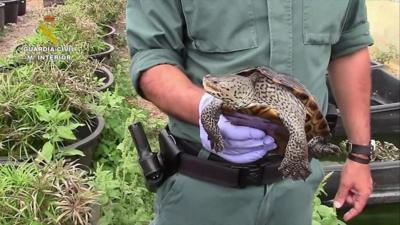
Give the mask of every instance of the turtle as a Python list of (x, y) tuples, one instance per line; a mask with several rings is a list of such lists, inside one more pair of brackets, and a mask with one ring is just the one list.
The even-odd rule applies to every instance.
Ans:
[(222, 75), (214, 74), (209, 74), (203, 77), (203, 87), (206, 92), (215, 97), (213, 101), (202, 110), (200, 120), (210, 140), (212, 148), (215, 152), (219, 152), (223, 150), (224, 144), (218, 125), (219, 116), (222, 114), (231, 114), (235, 112), (247, 114), (265, 119), (282, 126), (287, 130), (286, 136), (274, 136), (278, 146), (277, 153), (283, 156), (282, 162), (278, 168), (279, 172), (285, 177), (295, 180), (301, 179), (305, 180), (311, 173), (309, 161), (312, 156), (321, 156), (327, 154), (337, 154), (341, 149), (337, 146), (328, 142), (331, 135), (327, 120), (324, 117), (313, 95), (295, 78), (284, 74), (279, 73), (268, 67), (259, 66), (254, 68), (248, 68), (235, 73)]

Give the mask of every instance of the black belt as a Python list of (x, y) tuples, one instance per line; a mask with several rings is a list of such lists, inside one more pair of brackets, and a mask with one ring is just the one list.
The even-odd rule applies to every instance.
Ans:
[(230, 187), (237, 187), (242, 188), (251, 185), (259, 185), (270, 184), (282, 180), (283, 176), (278, 170), (283, 157), (278, 155), (267, 156), (255, 162), (244, 164), (236, 164), (227, 161), (215, 154), (211, 154), (208, 160), (197, 157), (200, 148), (198, 144), (189, 142), (181, 139), (175, 138), (178, 146), (183, 151), (180, 155), (180, 162), (177, 171), (183, 174), (203, 181)]

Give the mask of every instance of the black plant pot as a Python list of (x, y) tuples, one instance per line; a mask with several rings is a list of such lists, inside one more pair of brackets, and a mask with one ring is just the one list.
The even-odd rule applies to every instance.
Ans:
[(26, 14), (26, 1), (28, 0), (19, 0), (18, 11), (18, 16), (22, 16)]
[(101, 85), (103, 86), (97, 88), (97, 91), (103, 92), (105, 91), (112, 90), (112, 87), (114, 82), (114, 78), (113, 74), (110, 70), (105, 67), (101, 67), (95, 71), (95, 76), (100, 79), (104, 79), (103, 81), (104, 85)]
[[(89, 121), (86, 126), (79, 127), (73, 132), (78, 139), (70, 143), (66, 143), (66, 145), (60, 150), (67, 149), (77, 149), (82, 151), (86, 155), (82, 157), (80, 156), (65, 157), (73, 160), (77, 160), (78, 163), (82, 165), (84, 169), (92, 168), (93, 164), (94, 154), (100, 140), (100, 136), (105, 126), (105, 121), (103, 117), (97, 116)], [(6, 156), (0, 156), (0, 164), (3, 164), (13, 160)], [(30, 156), (19, 159), (16, 160), (21, 161), (31, 160), (36, 158), (36, 154), (31, 154)]]
[(100, 136), (105, 126), (105, 121), (103, 117), (98, 116), (90, 121), (90, 126), (78, 127), (74, 132), (78, 140), (66, 146), (62, 149), (77, 149), (82, 151), (86, 155), (82, 157), (77, 157), (75, 156), (71, 158), (74, 160), (78, 160), (78, 163), (81, 164), (87, 168), (92, 168), (93, 164), (93, 160), (95, 151), (98, 145), (100, 140)]
[[(400, 81), (386, 71), (380, 68), (372, 69), (372, 85), (371, 106), (371, 130), (372, 138), (379, 140), (384, 140), (392, 142), (399, 147), (400, 143), (400, 94), (399, 89), (400, 85)], [(336, 125), (334, 129), (334, 134), (336, 140), (345, 138), (345, 130), (340, 116), (340, 112), (336, 110), (338, 112)], [(330, 118), (326, 117), (329, 121)]]
[(5, 24), (10, 23), (17, 23), (18, 17), (18, 8), (19, 0), (0, 0), (0, 2), (5, 4)]
[(380, 63), (376, 61), (371, 61), (370, 65), (371, 63), (371, 69), (379, 68), (383, 68), (383, 64)]
[(114, 43), (113, 42), (113, 40), (115, 36), (116, 29), (113, 27), (109, 25), (101, 24), (100, 25), (100, 26), (105, 33), (105, 34), (101, 36), (104, 41), (110, 44)]
[(93, 60), (96, 60), (100, 62), (106, 62), (110, 60), (111, 59), (111, 55), (115, 48), (114, 46), (110, 44), (105, 42), (107, 49), (102, 52), (97, 53), (89, 55), (89, 58)]
[(5, 19), (5, 4), (1, 2), (0, 3), (0, 33), (4, 31)]
[[(368, 204), (372, 205), (377, 204), (396, 203), (400, 203), (400, 161), (398, 160), (396, 161), (376, 162), (372, 162), (370, 165), (372, 177), (374, 182), (373, 187), (373, 193), (368, 200)], [(333, 172), (332, 176), (328, 180), (325, 190), (328, 196), (322, 196), (324, 200), (329, 200), (333, 199), (337, 191), (340, 179), (340, 174), (343, 168), (343, 164), (333, 164), (324, 166), (324, 170), (326, 173)]]

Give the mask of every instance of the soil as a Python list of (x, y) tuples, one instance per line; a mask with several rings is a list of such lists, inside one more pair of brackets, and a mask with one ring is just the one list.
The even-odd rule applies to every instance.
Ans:
[(38, 24), (39, 11), (43, 8), (42, 0), (27, 0), (27, 13), (23, 16), (19, 16), (16, 24), (8, 24), (5, 28), (5, 33), (0, 38), (0, 57), (3, 57), (7, 55), (12, 52), (17, 45), (19, 40), (33, 33), (36, 28)]

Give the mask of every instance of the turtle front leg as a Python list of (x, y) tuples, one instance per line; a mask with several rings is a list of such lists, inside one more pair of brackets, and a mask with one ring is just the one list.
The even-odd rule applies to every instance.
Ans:
[(279, 169), (283, 176), (295, 180), (303, 179), (304, 180), (311, 174), (310, 165), (308, 159), (308, 152), (306, 136), (304, 128), (304, 121), (303, 117), (299, 118), (293, 115), (288, 115), (282, 117), (284, 124), (288, 129), (289, 133), (289, 138), (284, 157), (280, 166)]
[(222, 106), (223, 102), (219, 99), (215, 99), (208, 105), (202, 110), (201, 116), (200, 120), (203, 127), (207, 134), (211, 144), (211, 149), (212, 149), (217, 152), (219, 152), (223, 150), (224, 146), (224, 142), (219, 128), (218, 125), (219, 118), (222, 113)]
[(337, 154), (340, 152), (340, 148), (336, 145), (331, 143), (328, 143), (327, 137), (317, 136), (311, 139), (308, 144), (309, 152), (310, 155), (316, 158), (319, 158), (325, 155), (332, 155)]

